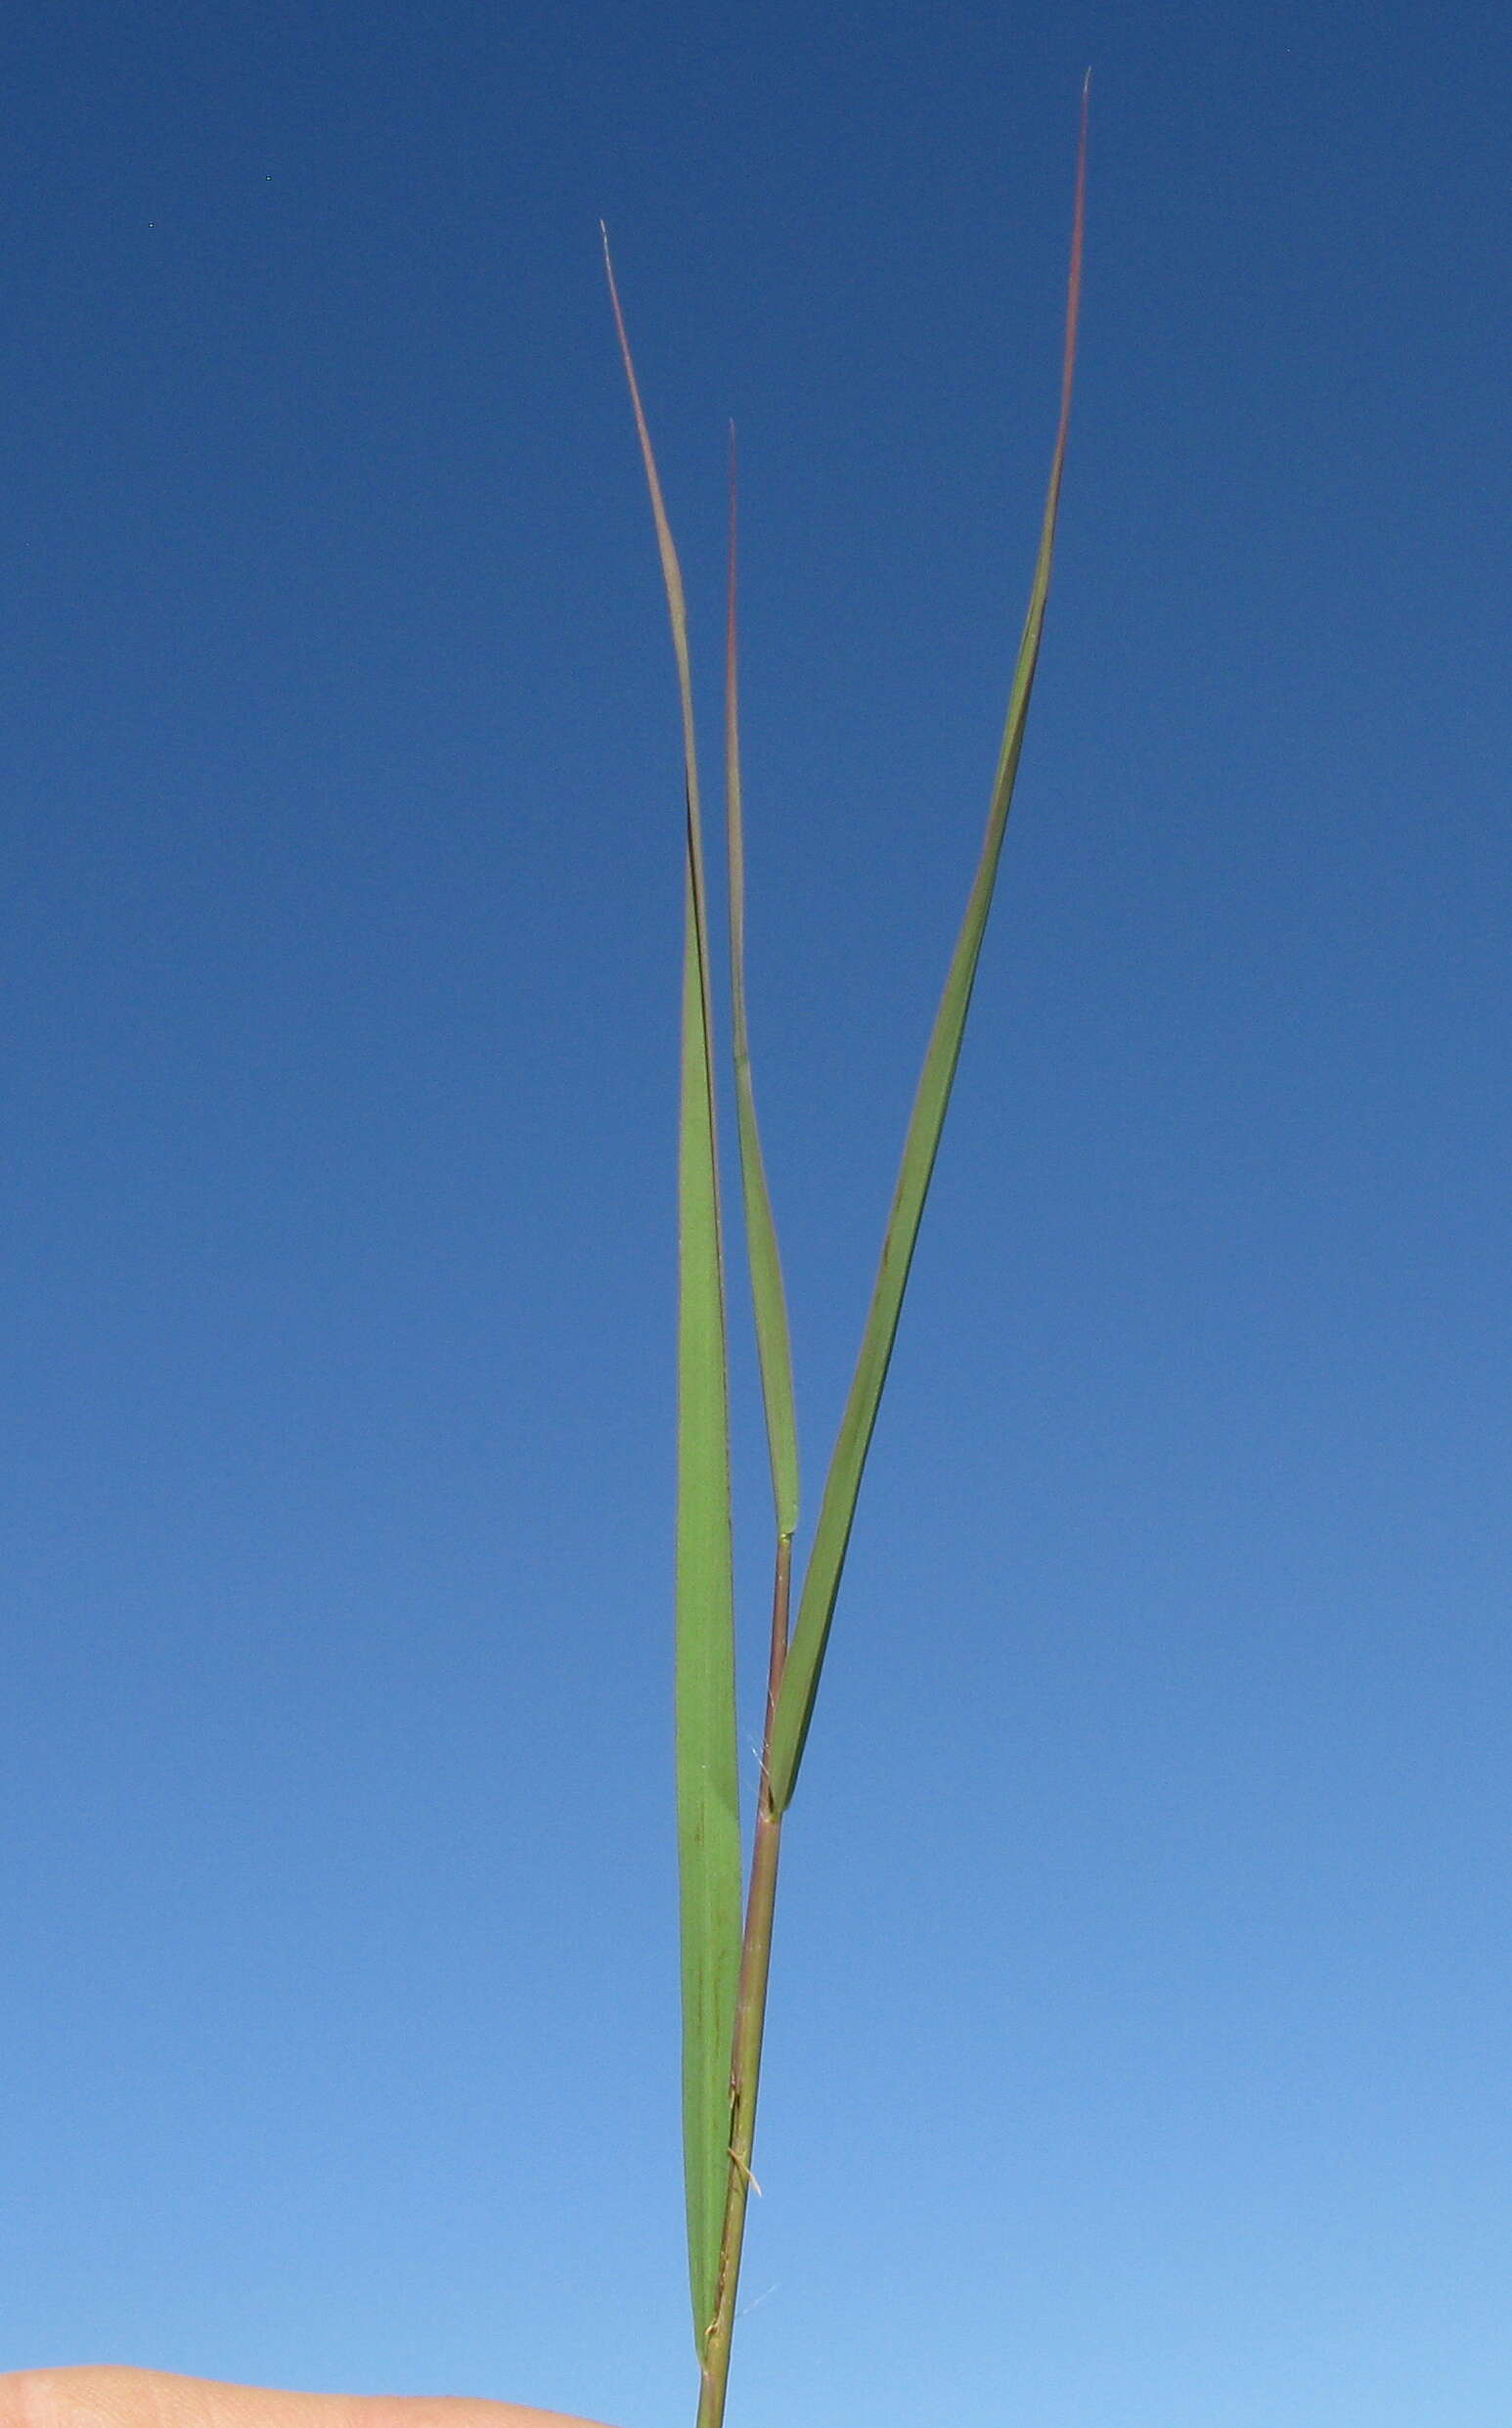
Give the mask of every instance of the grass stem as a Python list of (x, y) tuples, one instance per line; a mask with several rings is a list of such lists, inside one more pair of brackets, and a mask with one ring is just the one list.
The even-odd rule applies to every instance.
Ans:
[(770, 1793), (768, 1760), (787, 1643), (791, 1586), (792, 1537), (781, 1535), (777, 1549), (762, 1772), (738, 1983), (732, 2057), (730, 2159), (714, 2313), (704, 2341), (696, 2428), (723, 2428), (747, 2203), (751, 2185), (755, 2121), (770, 1967), (782, 1816)]
[(685, 757), (686, 897), (679, 1169), (679, 1437), (676, 1721), (683, 1969), (684, 2110), (690, 2286), (700, 2381), (696, 2428), (723, 2428), (749, 2190), (783, 1815), (798, 1776), (866, 1463), (958, 1061), (1022, 748), (1048, 594), (1073, 386), (1084, 243), (1089, 89), (1084, 83), (1058, 424), (1034, 572), (981, 852), (919, 1080), (857, 1365), (823, 1496), (796, 1614), (791, 1609), (799, 1469), (791, 1352), (778, 1242), (757, 1124), (745, 1002), (745, 861), (740, 771), (735, 595), (735, 462), (732, 427), (725, 731), (734, 1065), (745, 1229), (775, 1504), (776, 1547), (768, 1686), (754, 1836), (742, 1929), (727, 1333), (708, 921), (686, 599), (604, 234), (605, 269), (652, 508), (677, 664)]

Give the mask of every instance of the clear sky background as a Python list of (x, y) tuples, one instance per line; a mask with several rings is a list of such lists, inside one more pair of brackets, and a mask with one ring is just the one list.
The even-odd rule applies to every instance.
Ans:
[[(14, 11), (0, 50), (5, 97), (3, 806), (7, 1343), (0, 2364), (112, 2359), (274, 2384), (491, 2394), (668, 2428), (692, 2417), (677, 2094), (670, 1646), (680, 744), (655, 550), (601, 276), (606, 216), (688, 575), (714, 772), (729, 416), (741, 442), (752, 1021), (789, 1281), (811, 1509), (848, 1376), (912, 1085), (976, 854), (1054, 428), (1078, 94), (1094, 68), (1083, 361), (1058, 572), (999, 902), (787, 1845), (755, 2205), (730, 2428), (1504, 2428), (1512, 2405), (1512, 2013), (1509, 2013), (1508, 71), (1501, 11), (1403, 6), (686, 6), (277, 1)], [(739, 1359), (739, 1521), (753, 1734), (764, 1622), (766, 1490), (750, 1357)]]

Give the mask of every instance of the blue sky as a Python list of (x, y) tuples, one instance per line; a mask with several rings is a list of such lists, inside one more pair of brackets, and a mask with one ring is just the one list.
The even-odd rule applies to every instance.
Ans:
[[(688, 578), (715, 762), (727, 417), (739, 424), (753, 1042), (793, 1309), (811, 1510), (854, 1353), (908, 1104), (984, 818), (1052, 435), (1079, 82), (1094, 68), (1084, 338), (1055, 591), (1001, 891), (787, 1846), (732, 2428), (1504, 2428), (1512, 2380), (1508, 1930), (1508, 967), (1506, 18), (1487, 6), (701, 9), (598, 5), (145, 6), (17, 17), (6, 31), (3, 710), (8, 1459), (0, 2365), (110, 2358), (275, 2384), (505, 2395), (645, 2428), (692, 2418), (678, 2147), (670, 1706), (672, 1222), (681, 828), (676, 698), (650, 528), (597, 249), (606, 216)], [(741, 1332), (738, 1508), (753, 1733), (763, 1618), (764, 1460)]]

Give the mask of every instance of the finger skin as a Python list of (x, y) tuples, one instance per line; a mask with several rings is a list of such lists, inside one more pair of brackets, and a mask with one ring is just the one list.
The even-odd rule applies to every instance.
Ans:
[(560, 2413), (478, 2399), (448, 2397), (363, 2397), (262, 2389), (145, 2369), (109, 2366), (80, 2366), (0, 2373), (0, 2428), (602, 2428), (602, 2424)]

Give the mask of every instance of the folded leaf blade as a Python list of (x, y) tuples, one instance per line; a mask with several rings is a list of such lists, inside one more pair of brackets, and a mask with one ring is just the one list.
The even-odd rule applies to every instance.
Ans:
[(689, 653), (684, 590), (604, 233), (605, 267), (653, 513), (676, 657), (683, 718), (686, 792), (685, 931), (679, 1143), (678, 1494), (676, 1572), (676, 1748), (682, 1976), (684, 2141), (689, 2269), (695, 2341), (700, 2357), (716, 2303), (729, 2160), (732, 2046), (742, 1929), (742, 1868), (738, 1802), (727, 1330), (715, 1104), (711, 970)]
[(745, 863), (739, 742), (736, 606), (735, 435), (731, 429), (726, 706), (726, 768), (734, 1062), (745, 1229), (778, 1541), (791, 1542), (799, 1515), (799, 1462), (790, 1334), (779, 1252), (757, 1119), (748, 1032), (745, 967)]

